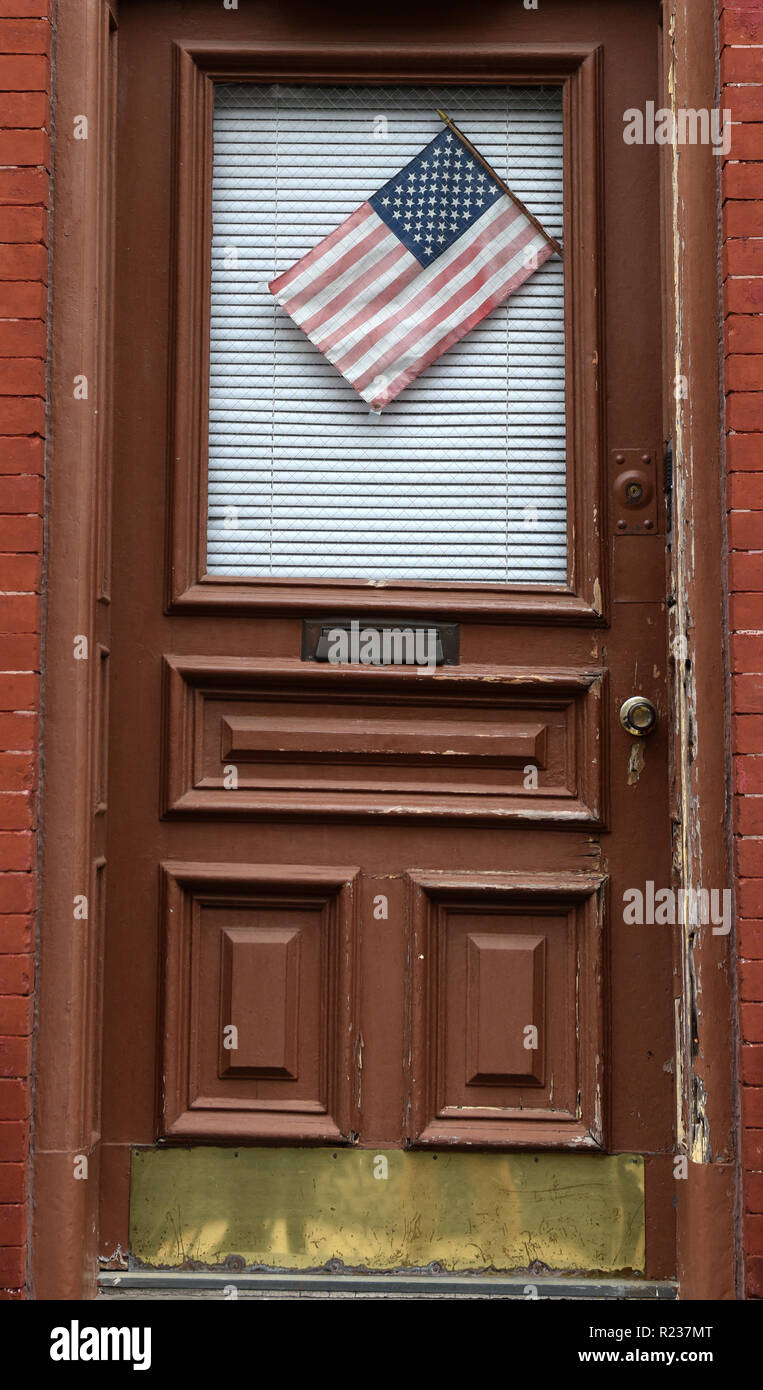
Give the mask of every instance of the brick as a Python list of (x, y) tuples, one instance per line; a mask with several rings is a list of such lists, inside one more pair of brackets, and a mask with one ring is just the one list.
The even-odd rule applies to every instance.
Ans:
[(734, 828), (737, 834), (748, 836), (760, 836), (763, 832), (763, 797), (748, 795), (742, 798), (736, 798), (733, 809), (733, 818)]
[(752, 161), (757, 160), (760, 156), (763, 126), (752, 122), (747, 123), (731, 123), (729, 130), (728, 152), (723, 154), (724, 161)]
[(725, 383), (727, 392), (763, 391), (763, 355), (734, 355), (726, 357), (725, 370)]
[(758, 122), (763, 121), (763, 85), (732, 86), (726, 88), (720, 105), (731, 112), (732, 122)]
[(0, 1034), (7, 1037), (22, 1036), (31, 1035), (33, 1023), (33, 1002), (30, 998), (22, 996), (0, 996)]
[[(0, 752), (0, 792), (30, 791), (36, 785), (36, 760), (32, 752)], [(4, 949), (2, 942), (2, 930), (0, 926), (0, 952)], [(763, 852), (761, 858), (761, 873), (763, 876)]]
[(37, 281), (47, 284), (48, 256), (47, 248), (41, 244), (21, 245), (12, 243), (0, 245), (0, 280), (23, 281)]
[(2, 295), (3, 307), (6, 319), (21, 319), (44, 320), (47, 312), (47, 289), (43, 284), (35, 282), (8, 282), (3, 285)]
[[(732, 593), (729, 597), (729, 618), (732, 631), (759, 629), (763, 628), (763, 594), (736, 594)], [(0, 577), (2, 574), (2, 557), (0, 557)], [(2, 588), (2, 583), (0, 578), (0, 588)]]
[(0, 208), (0, 244), (12, 243), (47, 243), (48, 217), (46, 211), (40, 207), (4, 206)]
[(17, 1246), (23, 1245), (27, 1238), (28, 1210), (26, 1204), (0, 1204), (0, 1247)]
[(760, 82), (760, 55), (752, 48), (726, 46), (721, 55), (721, 81), (723, 85), (735, 83), (756, 84)]
[(728, 517), (728, 544), (731, 550), (763, 550), (763, 516), (758, 512), (729, 512)]
[[(735, 430), (748, 431), (758, 431), (763, 429), (763, 391), (735, 393), (728, 397), (726, 407), (728, 425)], [(760, 283), (763, 290), (763, 279)]]
[(6, 128), (37, 128), (49, 126), (49, 96), (43, 91), (0, 92), (0, 125)]
[[(22, 713), (0, 713), (0, 751), (23, 752), (35, 750), (37, 745), (38, 721), (36, 714)], [(9, 805), (7, 797), (0, 799), (0, 816), (2, 816), (2, 808)], [(26, 808), (29, 804), (29, 797), (23, 797), (21, 802)]]
[(0, 594), (12, 592), (20, 593), (29, 592), (39, 593), (41, 585), (41, 557), (32, 555), (0, 555)]
[(43, 436), (45, 432), (45, 408), (43, 399), (32, 396), (25, 397), (10, 397), (5, 400), (0, 415), (0, 430), (10, 435), (25, 434), (36, 434)]
[(740, 1025), (743, 1042), (763, 1042), (763, 1003), (745, 1003), (740, 1007)]
[(763, 1213), (763, 1173), (754, 1173), (748, 1172), (743, 1175), (743, 1204), (746, 1212), (757, 1213)]
[[(41, 438), (18, 437), (16, 438), (4, 438), (0, 447), (0, 473), (16, 473), (29, 475), (33, 474), (42, 475), (45, 465), (44, 444)], [(44, 326), (30, 319), (29, 326), (37, 330)]]
[[(725, 280), (723, 288), (724, 310), (725, 314), (755, 315), (763, 313), (763, 277), (736, 277)], [(732, 428), (747, 428), (744, 426), (732, 426)]]
[[(724, 275), (739, 276), (760, 276), (763, 272), (763, 238), (748, 237), (726, 240), (723, 247), (723, 263)], [(761, 147), (763, 150), (763, 136), (761, 136)]]
[(756, 961), (742, 962), (739, 968), (739, 988), (741, 1001), (758, 1003), (763, 1001), (763, 963)]
[(26, 1178), (25, 1165), (21, 1163), (2, 1163), (0, 1167), (0, 1202), (23, 1202), (26, 1192)]
[[(737, 904), (740, 917), (763, 917), (763, 880), (756, 879), (754, 880), (741, 880), (737, 886)], [(763, 994), (752, 996), (748, 995), (743, 997), (763, 998)]]
[(726, 320), (725, 331), (726, 351), (730, 354), (758, 354), (763, 353), (763, 315), (729, 315)]
[[(31, 911), (36, 904), (36, 886), (31, 874), (8, 873), (0, 874), (0, 912), (18, 913)], [(0, 1027), (0, 1034), (4, 1030)]]
[[(742, 1124), (747, 1128), (753, 1128), (763, 1129), (763, 1087), (752, 1087), (746, 1086), (741, 1088), (741, 1116)], [(763, 1005), (745, 1005), (742, 1010), (743, 1015), (745, 1009), (763, 1009)]]
[[(747, 756), (736, 755), (734, 759), (734, 766), (735, 788), (738, 792), (763, 793), (763, 757)], [(763, 869), (759, 875), (763, 878)]]
[(763, 1248), (763, 1216), (751, 1215), (746, 1217), (743, 1224), (743, 1244), (744, 1252), (756, 1257)]
[[(20, 167), (29, 166), (37, 166), (50, 167), (50, 140), (46, 131), (42, 130), (21, 129), (0, 131), (0, 161), (3, 165)], [(747, 157), (741, 152), (739, 158)]]
[[(40, 553), (42, 544), (42, 525), (40, 516), (18, 515), (16, 516), (0, 516), (0, 553), (14, 551), (18, 553)], [(3, 446), (0, 441), (0, 451)]]
[(32, 1040), (30, 1035), (26, 1037), (0, 1037), (0, 1077), (15, 1078), (25, 1078), (29, 1076), (31, 1070)]
[(0, 1288), (21, 1288), (25, 1286), (26, 1256), (26, 1246), (0, 1248)]
[[(0, 869), (29, 870), (34, 866), (36, 840), (29, 831), (0, 832)], [(0, 978), (2, 978), (2, 961), (0, 961)], [(26, 992), (22, 990), (13, 990), (19, 993)]]
[(46, 329), (44, 323), (35, 319), (22, 319), (13, 321), (0, 320), (0, 358), (8, 357), (19, 358), (46, 358)]
[(742, 754), (750, 754), (763, 753), (763, 716), (745, 715), (735, 715), (732, 719), (732, 741), (735, 752)]
[[(732, 474), (729, 478), (727, 488), (727, 504), (735, 510), (763, 510), (763, 472), (757, 473), (750, 471)], [(760, 364), (763, 365), (763, 357)]]
[(721, 45), (757, 45), (763, 43), (763, 11), (758, 6), (752, 5), (739, 8), (725, 6), (720, 17), (719, 36)]
[(34, 944), (34, 918), (30, 915), (5, 915), (0, 917), (0, 953), (8, 953), (12, 954), (32, 951)]
[(763, 637), (757, 633), (734, 633), (730, 640), (731, 669), (736, 672), (749, 672), (756, 673), (763, 669)]
[(730, 435), (726, 441), (726, 456), (727, 466), (730, 471), (743, 470), (763, 470), (763, 433), (754, 433), (749, 435)]
[(49, 91), (50, 69), (47, 56), (41, 53), (32, 55), (14, 55), (4, 54), (0, 55), (0, 91), (38, 91), (45, 92)]
[(744, 1267), (744, 1281), (745, 1299), (750, 1300), (763, 1297), (763, 1257), (754, 1257), (750, 1256), (745, 1258)]
[[(5, 596), (0, 604), (0, 633), (30, 634), (39, 632), (41, 627), (41, 600), (38, 595), (14, 594)], [(40, 483), (35, 478), (34, 483)]]
[(37, 358), (24, 358), (12, 359), (0, 358), (0, 396), (45, 396), (45, 370), (43, 362)]
[(14, 673), (0, 673), (0, 711), (17, 712), (38, 710), (40, 701), (40, 676), (35, 673), (12, 672)]
[(751, 199), (758, 200), (763, 196), (763, 163), (745, 162), (738, 163), (727, 163), (724, 167), (724, 193), (727, 198), (745, 200)]
[[(31, 793), (6, 793), (0, 800), (0, 829), (7, 830), (30, 830), (35, 828), (35, 817), (34, 800)], [(24, 715), (18, 714), (14, 717), (20, 719), (28, 719), (37, 726), (37, 715)], [(26, 908), (0, 908), (0, 911), (14, 912), (29, 910)], [(5, 875), (6, 882), (11, 882), (12, 875)], [(4, 715), (4, 719), (8, 719), (15, 716)]]
[(744, 878), (757, 877), (763, 877), (763, 840), (759, 837), (735, 837), (735, 856), (736, 870), (739, 876)]
[(0, 205), (20, 205), (27, 206), (40, 205), (47, 208), (49, 198), (50, 184), (49, 174), (44, 170), (27, 168), (21, 169), (9, 168), (11, 169), (0, 169)]
[[(758, 592), (763, 590), (763, 555), (737, 553), (729, 555), (729, 584), (731, 589), (738, 592)], [(0, 534), (2, 529), (0, 523)]]
[(763, 960), (763, 922), (757, 922), (739, 921), (737, 932), (737, 945), (739, 957), (745, 959)]
[(28, 1125), (23, 1121), (0, 1121), (0, 1162), (13, 1162), (22, 1161), (26, 1156), (28, 1145)]
[(0, 15), (5, 15), (13, 17), (37, 17), (50, 16), (52, 12), (52, 0), (0, 0)]
[[(741, 1143), (743, 1164), (746, 1169), (755, 1170), (763, 1168), (763, 1128), (759, 1129), (743, 1129)], [(755, 1048), (749, 1048), (745, 1046), (742, 1050), (743, 1059), (746, 1052), (755, 1050)]]
[(47, 53), (50, 47), (51, 35), (51, 26), (45, 19), (24, 19), (0, 17), (0, 54), (32, 54)]
[[(27, 1080), (11, 1078), (0, 1078), (0, 1119), (22, 1120), (28, 1118), (30, 1111), (30, 1089)], [(0, 1202), (9, 1200), (0, 1192)]]
[[(755, 714), (763, 707), (761, 700), (763, 693), (763, 674), (736, 674), (732, 682), (732, 707), (735, 713), (744, 714)], [(738, 633), (733, 640), (738, 640)], [(748, 793), (753, 789), (748, 789)]]
[(0, 475), (0, 515), (26, 514), (35, 513), (41, 516), (43, 503), (43, 483), (41, 478), (35, 475)]
[(727, 201), (723, 204), (722, 219), (722, 233), (724, 241), (735, 238), (756, 238), (763, 237), (763, 204), (751, 200)]

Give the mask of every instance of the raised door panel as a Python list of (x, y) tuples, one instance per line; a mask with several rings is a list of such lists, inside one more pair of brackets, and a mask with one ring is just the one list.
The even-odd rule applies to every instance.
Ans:
[(602, 878), (590, 875), (451, 874), (409, 875), (411, 903), (409, 1037), (409, 1140), (415, 1143), (600, 1148), (604, 1143), (604, 1079), (602, 905)]
[(352, 1110), (350, 1058), (356, 1007), (354, 897), (355, 870), (173, 863), (163, 865), (162, 1070), (160, 1131), (165, 1137), (250, 1138), (337, 1142), (349, 1137)]

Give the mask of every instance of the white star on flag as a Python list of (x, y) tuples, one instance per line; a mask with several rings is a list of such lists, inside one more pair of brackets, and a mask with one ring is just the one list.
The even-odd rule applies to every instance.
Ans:
[[(517, 289), (553, 254), (561, 252), (558, 244), (490, 168), (465, 136), (449, 121), (450, 129), (440, 133), (408, 164), (297, 263), (270, 283), (270, 291), (294, 321), (371, 407), (379, 410)], [(429, 166), (429, 234), (422, 240), (420, 222), (412, 224), (410, 211), (400, 226), (400, 192)], [(459, 193), (459, 175), (447, 172), (455, 136), (456, 168), (478, 169), (480, 198)], [(432, 242), (431, 225), (436, 221), (439, 235)], [(395, 194), (396, 207), (389, 211), (390, 195)]]

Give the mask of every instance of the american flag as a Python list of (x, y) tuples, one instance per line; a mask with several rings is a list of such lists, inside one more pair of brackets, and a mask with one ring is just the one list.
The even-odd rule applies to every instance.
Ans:
[(452, 125), (435, 137), (416, 157), (292, 267), (268, 286), (279, 304), (371, 407), (381, 409), (515, 290), (559, 248), (480, 157), (466, 137)]

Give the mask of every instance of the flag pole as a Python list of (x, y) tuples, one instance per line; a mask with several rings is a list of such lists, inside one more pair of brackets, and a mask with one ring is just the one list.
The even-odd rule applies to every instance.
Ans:
[(437, 108), (437, 114), (467, 148), (475, 159), (482, 165), (509, 197), (520, 209), (528, 219), (545, 238), (559, 256), (563, 258), (563, 252), (560, 243), (547, 232), (540, 222), (517, 196), (497, 174), (470, 141), (443, 110)]

